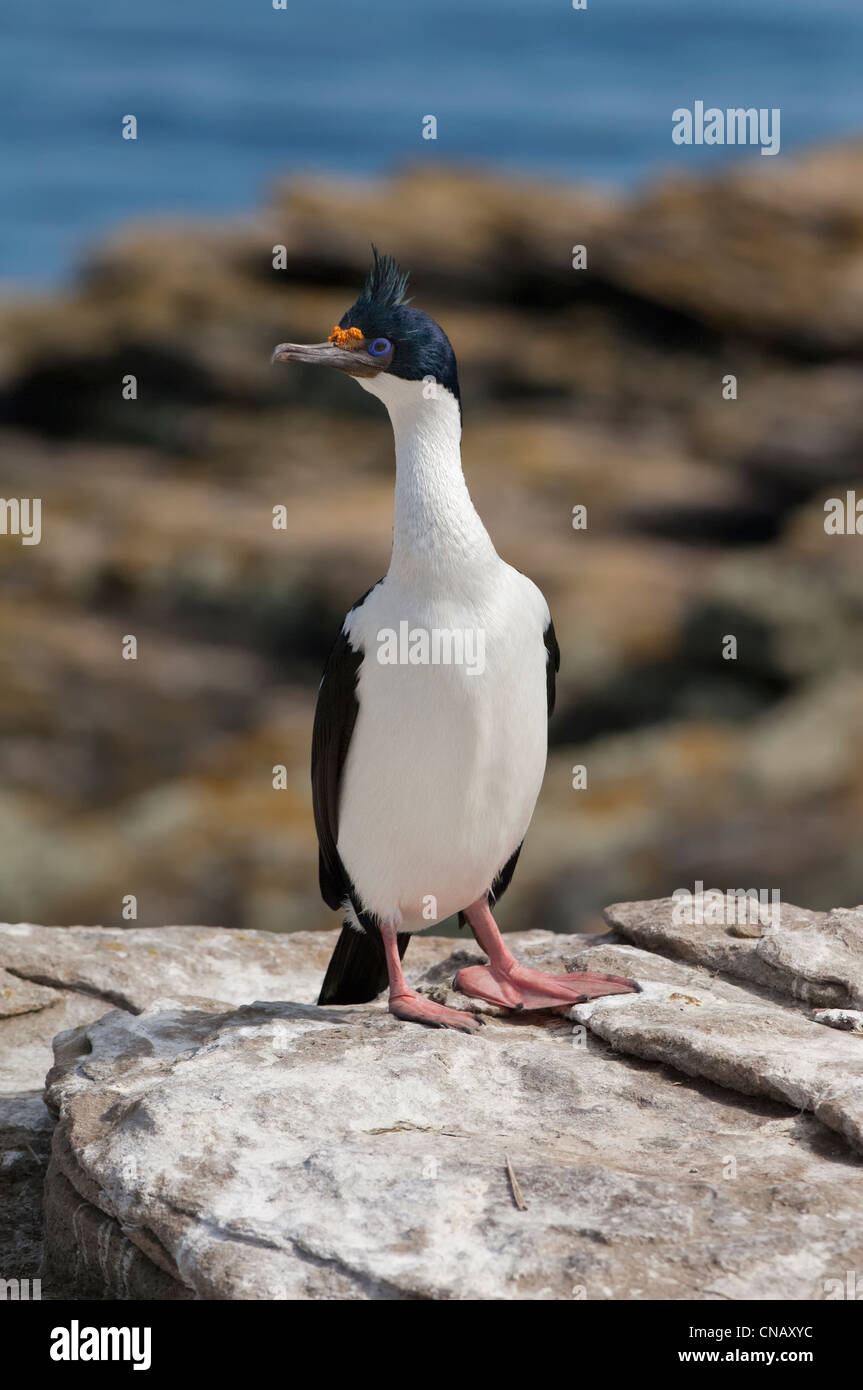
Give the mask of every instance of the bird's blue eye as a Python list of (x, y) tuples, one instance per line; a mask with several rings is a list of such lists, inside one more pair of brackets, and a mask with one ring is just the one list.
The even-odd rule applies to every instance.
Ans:
[(375, 357), (380, 357), (385, 355), (390, 350), (392, 345), (390, 341), (383, 337), (379, 337), (372, 341), (368, 348), (369, 354)]

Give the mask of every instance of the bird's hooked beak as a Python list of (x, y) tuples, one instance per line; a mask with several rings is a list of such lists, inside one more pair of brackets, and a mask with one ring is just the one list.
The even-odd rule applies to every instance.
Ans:
[(334, 330), (330, 339), (322, 343), (309, 345), (289, 343), (280, 344), (275, 348), (271, 358), (272, 362), (295, 362), (328, 366), (354, 376), (376, 376), (382, 369), (383, 363), (366, 352), (365, 340), (358, 330)]

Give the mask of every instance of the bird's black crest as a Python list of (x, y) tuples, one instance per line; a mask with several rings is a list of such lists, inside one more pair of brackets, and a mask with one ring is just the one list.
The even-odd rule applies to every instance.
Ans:
[(367, 339), (382, 337), (393, 342), (393, 354), (386, 370), (389, 374), (408, 380), (420, 380), (431, 377), (459, 398), (459, 391), (455, 356), (446, 335), (430, 316), (411, 305), (406, 293), (409, 276), (390, 255), (381, 255), (373, 244), (373, 262), (359, 298), (343, 316), (338, 327), (344, 329), (357, 326)]
[(403, 272), (392, 256), (379, 254), (376, 246), (372, 245), (373, 262), (359, 298), (355, 307), (371, 311), (382, 311), (396, 308), (411, 302), (406, 296), (410, 272)]

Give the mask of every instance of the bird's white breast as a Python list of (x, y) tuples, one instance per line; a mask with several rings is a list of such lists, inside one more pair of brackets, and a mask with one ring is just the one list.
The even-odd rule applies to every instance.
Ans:
[[(352, 646), (365, 652), (358, 680), (359, 710), (343, 774), (339, 813), (338, 852), (366, 909), (409, 930), (420, 930), (469, 905), (486, 892), (525, 835), (542, 781), (547, 747), (546, 653), (543, 634), (549, 620), (547, 603), (532, 582), (495, 556), (465, 582), (442, 584), (435, 596), (389, 574), (349, 616), (345, 628)], [(469, 634), (462, 664), (384, 662), (378, 659), (388, 632), (405, 635), (404, 623), (410, 633), (428, 632), (430, 656), (434, 654), (434, 631)], [(421, 655), (421, 644), (413, 643), (414, 656)], [(436, 654), (446, 657), (446, 640)]]

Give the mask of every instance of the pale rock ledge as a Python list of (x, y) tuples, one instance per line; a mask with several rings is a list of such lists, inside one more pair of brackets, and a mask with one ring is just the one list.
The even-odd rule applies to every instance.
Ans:
[[(203, 928), (126, 929), (0, 926), (0, 1274), (42, 1274), (43, 1295), (104, 1298), (821, 1299), (863, 1265), (863, 1050), (858, 1018), (863, 997), (863, 909), (820, 914), (787, 907), (776, 931), (742, 938), (726, 927), (677, 928), (670, 899), (609, 908), (612, 933), (601, 939), (525, 931), (509, 938), (523, 958), (557, 971), (590, 964), (638, 977), (644, 992), (577, 1006), (572, 1015), (490, 1016), (478, 1037), (399, 1024), (382, 1005), (319, 1009), (313, 1002), (334, 938), (328, 932), (275, 935)], [(474, 1004), (448, 989), (458, 965), (481, 957), (472, 943), (416, 937), (405, 960), (413, 982), (467, 1008)], [(45, 1249), (40, 1267), (38, 1207), (44, 1185)], [(53, 1036), (55, 1057), (43, 1105), (41, 1090)], [(527, 1210), (514, 1202), (509, 1169), (517, 1179)]]

